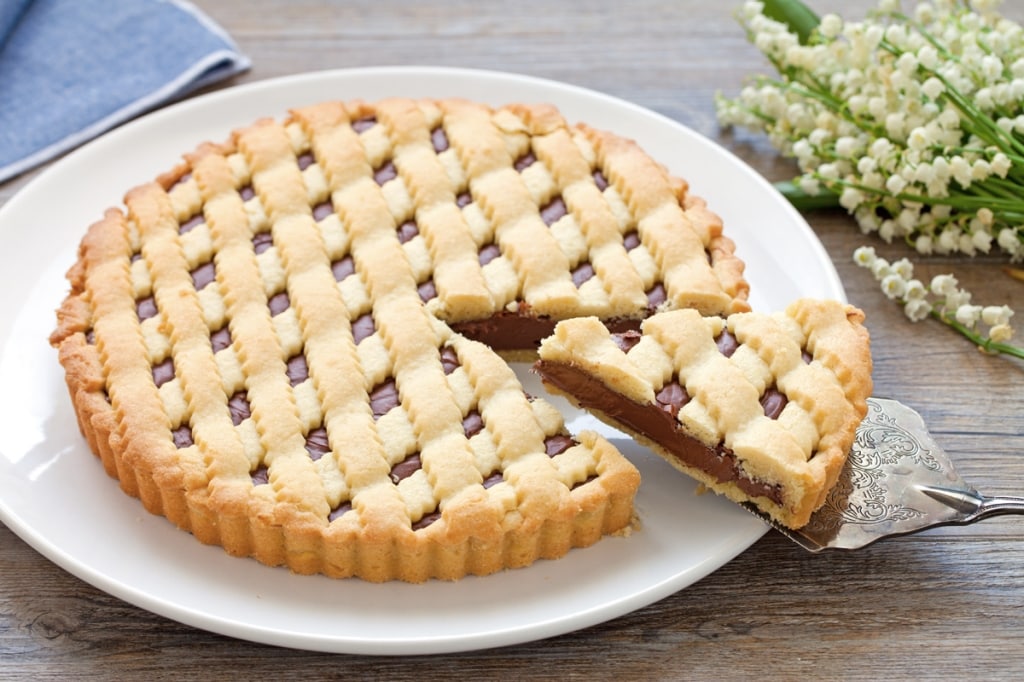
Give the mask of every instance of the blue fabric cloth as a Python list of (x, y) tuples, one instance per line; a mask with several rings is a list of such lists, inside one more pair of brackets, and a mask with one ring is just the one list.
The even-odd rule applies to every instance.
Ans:
[(208, 17), (185, 0), (0, 0), (0, 183), (62, 153), (135, 116), (199, 88), (250, 68), (250, 63), (227, 34)]
[(31, 3), (31, 0), (0, 0), (0, 48), (2, 48), (8, 37), (13, 30), (21, 16)]

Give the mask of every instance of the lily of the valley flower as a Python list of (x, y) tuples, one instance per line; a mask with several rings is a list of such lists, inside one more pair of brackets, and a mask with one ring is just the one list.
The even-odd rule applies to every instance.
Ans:
[(886, 296), (901, 303), (908, 318), (916, 322), (930, 317), (945, 323), (971, 340), (985, 351), (1004, 353), (1024, 358), (1024, 350), (1008, 343), (1013, 335), (1009, 320), (1015, 312), (1007, 306), (982, 306), (971, 303), (972, 294), (962, 288), (954, 276), (947, 274), (935, 275), (927, 287), (914, 276), (914, 266), (906, 257), (892, 263), (877, 255), (873, 247), (863, 246), (854, 251), (854, 261), (872, 272)]

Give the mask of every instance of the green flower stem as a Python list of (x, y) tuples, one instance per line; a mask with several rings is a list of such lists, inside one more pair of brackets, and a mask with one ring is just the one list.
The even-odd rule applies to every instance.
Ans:
[(1021, 210), (1024, 210), (1024, 203), (1021, 199), (1019, 187), (1005, 181), (1000, 178), (992, 176), (979, 183), (973, 183), (965, 192), (989, 199), (996, 198), (1004, 199), (1011, 202)]
[(972, 133), (993, 146), (997, 147), (1005, 153), (1019, 155), (1024, 154), (1024, 145), (1013, 136), (1001, 128), (988, 116), (984, 114), (971, 104), (969, 100), (947, 84), (947, 90), (943, 95), (967, 117), (968, 126), (964, 127), (962, 122), (961, 128), (968, 133)]
[[(903, 194), (895, 195), (855, 183), (842, 180), (827, 180), (819, 178), (823, 182), (827, 182), (833, 186), (852, 187), (872, 196), (887, 197), (893, 196), (898, 199), (912, 201), (931, 206), (938, 205), (949, 205), (957, 209), (976, 211), (981, 208), (988, 208), (1008, 223), (1018, 223), (1024, 215), (1024, 201), (1009, 195), (1006, 201), (998, 201), (992, 196), (976, 196), (970, 197), (963, 195), (941, 199), (911, 194)], [(819, 193), (813, 195), (806, 192), (795, 182), (788, 180), (774, 183), (775, 188), (798, 210), (813, 210), (839, 208), (839, 193), (828, 186), (824, 186)]]
[(995, 342), (990, 338), (984, 337), (956, 320), (936, 310), (931, 310), (930, 315), (953, 329), (974, 343), (982, 351), (993, 354), (1000, 353), (1024, 359), (1024, 348), (1005, 343)]
[[(811, 173), (815, 177), (834, 193), (837, 186), (857, 189), (868, 195), (884, 198), (890, 198), (930, 206), (943, 205), (962, 210), (973, 212), (983, 208), (988, 208), (996, 214), (1004, 213), (1016, 215), (1024, 211), (1024, 202), (1018, 197), (1003, 198), (987, 194), (959, 194), (938, 198), (910, 193), (893, 194), (887, 191), (846, 180), (825, 178), (816, 173)], [(976, 190), (985, 186), (989, 180), (973, 184), (971, 188)]]
[(811, 210), (836, 208), (840, 207), (838, 195), (826, 189), (815, 195), (808, 194), (792, 181), (780, 181), (773, 186), (798, 210)]

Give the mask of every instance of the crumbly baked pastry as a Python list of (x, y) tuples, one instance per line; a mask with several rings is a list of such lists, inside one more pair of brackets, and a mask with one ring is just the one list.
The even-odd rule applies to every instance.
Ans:
[(126, 194), (125, 209), (113, 209), (84, 236), (53, 335), (82, 432), (108, 472), (152, 511), (227, 551), (304, 573), (414, 581), (482, 574), (558, 556), (629, 526), (639, 474), (611, 445), (591, 432), (570, 436), (550, 404), (525, 396), (513, 373), (492, 350), (531, 353), (557, 320), (583, 314), (598, 316), (613, 327), (631, 328), (655, 310), (689, 306), (709, 315), (747, 308), (742, 268), (716, 216), (632, 142), (582, 126), (571, 128), (552, 107), (517, 105), (494, 109), (468, 102), (392, 99), (373, 104), (332, 102), (293, 111), (284, 122), (266, 120), (235, 132), (225, 144), (203, 144), (173, 171)]
[(658, 314), (644, 321), (641, 332), (612, 333), (594, 317), (560, 322), (553, 336), (543, 341), (535, 367), (546, 386), (646, 444), (675, 467), (735, 502), (749, 502), (783, 525), (796, 529), (806, 524), (837, 479), (867, 408), (866, 401), (872, 390), (869, 339), (860, 310), (838, 302), (800, 299), (782, 313), (737, 313), (725, 319), (682, 310)]

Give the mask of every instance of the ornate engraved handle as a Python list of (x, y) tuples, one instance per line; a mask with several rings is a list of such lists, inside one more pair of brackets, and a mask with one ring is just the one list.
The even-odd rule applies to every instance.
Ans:
[(993, 516), (1007, 514), (1024, 514), (1024, 498), (1019, 497), (1001, 496), (985, 498), (981, 507), (970, 522)]

